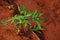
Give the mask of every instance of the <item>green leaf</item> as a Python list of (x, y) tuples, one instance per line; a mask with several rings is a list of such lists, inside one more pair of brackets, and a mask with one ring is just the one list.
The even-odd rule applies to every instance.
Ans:
[(11, 18), (11, 23), (14, 22), (15, 19), (18, 19), (16, 14), (15, 16)]
[(14, 22), (15, 18), (12, 18), (11, 21), (11, 23)]
[(38, 13), (38, 17), (42, 16), (43, 14), (42, 13)]
[(29, 25), (29, 21), (28, 20), (24, 20), (23, 22), (25, 25), (25, 26)]
[(3, 25), (7, 25), (8, 23), (8, 21), (3, 21), (1, 22)]
[(32, 18), (34, 21), (37, 13), (37, 10), (34, 10), (32, 16)]
[(40, 18), (41, 22), (43, 22), (47, 20), (46, 18)]
[(23, 20), (26, 18), (23, 16), (18, 16), (18, 19)]
[(24, 6), (23, 5), (20, 9), (20, 13), (23, 14), (26, 12), (26, 7)]
[(36, 21), (37, 25), (36, 29), (38, 30), (42, 30), (42, 28), (39, 22)]
[(15, 15), (14, 18), (17, 18), (17, 15)]
[(33, 15), (35, 16), (37, 12), (37, 10), (34, 10)]
[(19, 23), (18, 22), (13, 25), (16, 27), (17, 27)]
[(16, 27), (19, 27), (21, 30), (22, 27), (20, 23), (18, 21), (17, 23), (13, 25)]
[(27, 17), (32, 16), (32, 12), (28, 12), (26, 15)]
[(38, 18), (43, 15), (41, 13), (37, 13), (35, 16), (35, 18)]
[(36, 20), (37, 22), (41, 22), (41, 21), (38, 17)]

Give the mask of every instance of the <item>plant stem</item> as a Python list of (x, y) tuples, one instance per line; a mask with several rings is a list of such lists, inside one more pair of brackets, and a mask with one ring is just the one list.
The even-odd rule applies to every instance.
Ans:
[(13, 7), (12, 9), (14, 9), (13, 17), (15, 14), (19, 14), (20, 13), (18, 9), (18, 5), (13, 1), (15, 0), (5, 0), (11, 5), (13, 5)]

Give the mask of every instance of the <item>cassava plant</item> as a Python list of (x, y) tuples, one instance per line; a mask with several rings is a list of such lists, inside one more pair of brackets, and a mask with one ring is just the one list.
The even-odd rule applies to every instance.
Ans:
[[(41, 19), (40, 16), (42, 16), (42, 13), (37, 12), (37, 10), (31, 11), (26, 11), (26, 8), (24, 6), (20, 8), (19, 5), (18, 7), (20, 14), (21, 15), (15, 15), (11, 18), (5, 21), (3, 21), (1, 22), (5, 25), (7, 25), (8, 21), (9, 22), (13, 23), (16, 19), (18, 21), (13, 25), (17, 28), (18, 28), (17, 34), (18, 33), (19, 33), (22, 28), (26, 28), (29, 24), (31, 30), (35, 31), (39, 30), (43, 30), (44, 29), (40, 26), (42, 25), (39, 23), (44, 20), (44, 18)], [(34, 20), (36, 23), (36, 27), (32, 27), (31, 23), (30, 25), (30, 20), (29, 19), (31, 16), (32, 20)], [(22, 26), (22, 24), (23, 24), (23, 25)], [(42, 19), (43, 19), (43, 20), (42, 20)]]

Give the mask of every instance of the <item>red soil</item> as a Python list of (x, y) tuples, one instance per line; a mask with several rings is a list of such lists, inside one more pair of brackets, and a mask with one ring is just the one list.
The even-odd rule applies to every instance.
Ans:
[(59, 38), (60, 34), (59, 36), (60, 32), (60, 0), (19, 0), (21, 1), (18, 0), (20, 6), (21, 5), (25, 5), (26, 6), (28, 10), (32, 10), (37, 9), (37, 10), (42, 12), (43, 13), (43, 17), (46, 17), (47, 19), (47, 21), (43, 23), (41, 23), (44, 28), (47, 28), (45, 29), (47, 30), (43, 31), (45, 36), (45, 39), (48, 40), (60, 40), (60, 36)]
[(60, 0), (19, 0), (21, 1), (18, 0), (19, 4), (21, 5), (25, 5), (26, 6), (28, 10), (32, 10), (37, 9), (37, 10), (42, 12), (43, 13), (43, 17), (46, 17), (48, 20), (46, 22), (42, 23), (42, 26), (47, 29), (44, 31), (45, 39), (48, 40), (60, 40), (60, 36), (59, 38), (60, 34), (59, 36), (60, 32)]
[(2, 0), (0, 6), (1, 4), (0, 8), (0, 40), (38, 40), (40, 39), (36, 37), (38, 36), (34, 36), (36, 35), (32, 32), (30, 31), (28, 32), (27, 30), (27, 32), (23, 34), (17, 35), (15, 30), (17, 29), (12, 25), (9, 24), (5, 26), (2, 24), (1, 23), (3, 21), (9, 19), (12, 15), (13, 17), (13, 14), (14, 10), (11, 10), (7, 8), (8, 5), (10, 5), (6, 2)]
[[(25, 5), (26, 6), (27, 10), (34, 10), (34, 9), (37, 9), (38, 11), (41, 11), (43, 13), (43, 16), (42, 17), (46, 17), (47, 18), (47, 21), (46, 22), (41, 23), (43, 27), (47, 29), (45, 31), (43, 31), (45, 37), (45, 40), (60, 40), (60, 37), (59, 36), (60, 36), (59, 34), (60, 34), (60, 0), (16, 0), (16, 1), (20, 6)], [(8, 25), (7, 27), (4, 27), (1, 23), (2, 20), (6, 20), (6, 19), (9, 19), (12, 14), (14, 12), (14, 10), (10, 10), (6, 7), (6, 5), (10, 5), (4, 2), (4, 3), (3, 2), (0, 2), (1, 3), (3, 4), (3, 6), (0, 6), (0, 34), (1, 36), (0, 36), (0, 40), (16, 40), (17, 39), (20, 40), (21, 38), (19, 36), (15, 35), (15, 33), (13, 32), (15, 30), (15, 28), (13, 28), (13, 26), (12, 27), (8, 27), (8, 26), (11, 26), (11, 25)], [(5, 29), (10, 29), (10, 30), (5, 30)], [(24, 39), (25, 37), (22, 38), (25, 40), (25, 39)], [(13, 31), (10, 31), (10, 30), (13, 30)], [(7, 31), (6, 33), (5, 31)], [(11, 34), (11, 32), (13, 33)], [(9, 38), (8, 36), (10, 36)], [(28, 40), (27, 38), (26, 40)], [(11, 36), (14, 35), (14, 36)], [(3, 38), (1, 39), (1, 38)], [(8, 27), (8, 28), (7, 27)], [(8, 32), (8, 33), (7, 33)], [(9, 32), (10, 32), (10, 33)]]

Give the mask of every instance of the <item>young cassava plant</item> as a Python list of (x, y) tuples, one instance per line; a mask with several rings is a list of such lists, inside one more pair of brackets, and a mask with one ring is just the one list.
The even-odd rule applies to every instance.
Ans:
[[(20, 8), (18, 5), (18, 10), (19, 8), (20, 15), (14, 15), (12, 18), (5, 21), (3, 21), (1, 22), (5, 25), (7, 25), (9, 21), (12, 23), (16, 20), (18, 21), (13, 25), (17, 28), (18, 28), (17, 33), (19, 33), (22, 28), (26, 28), (29, 24), (31, 30), (35, 31), (40, 30), (42, 30), (43, 29), (40, 24), (41, 20), (42, 21), (40, 17), (41, 15), (42, 17), (42, 13), (38, 13), (37, 10), (31, 11), (29, 11), (27, 12), (25, 7), (24, 6)], [(32, 27), (30, 23), (29, 17), (30, 18), (31, 16), (32, 20), (34, 20), (36, 23), (36, 27)], [(44, 21), (44, 18), (43, 19)], [(22, 26), (22, 24), (23, 24), (23, 25)]]

